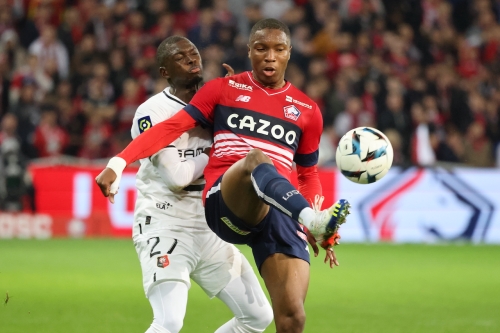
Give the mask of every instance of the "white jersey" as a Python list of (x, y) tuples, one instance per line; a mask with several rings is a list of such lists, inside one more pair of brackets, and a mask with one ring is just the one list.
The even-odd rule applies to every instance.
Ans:
[[(165, 149), (173, 149), (170, 145), (149, 158), (140, 160), (141, 165), (136, 177), (137, 197), (134, 214), (133, 236), (154, 233), (157, 237), (161, 230), (169, 230), (174, 226), (207, 228), (201, 197), (205, 179), (201, 178), (196, 180), (183, 190), (172, 192), (167, 185), (154, 164), (156, 162), (155, 158)], [(146, 130), (158, 123), (170, 118), (187, 104), (169, 92), (169, 88), (166, 89), (150, 98), (138, 107), (134, 117), (131, 132), (133, 139)], [(211, 133), (198, 126), (181, 135), (172, 145), (176, 146), (180, 159), (187, 159), (202, 154), (203, 150), (211, 145), (212, 139)]]

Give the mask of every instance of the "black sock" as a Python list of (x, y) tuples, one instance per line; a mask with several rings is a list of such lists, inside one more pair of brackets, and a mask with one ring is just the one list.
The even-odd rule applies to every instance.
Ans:
[(311, 206), (307, 201), (293, 185), (284, 177), (278, 173), (273, 164), (264, 163), (257, 166), (252, 172), (251, 177), (254, 188), (259, 197), (268, 204), (276, 208), (285, 214), (297, 221), (300, 213), (303, 209)]

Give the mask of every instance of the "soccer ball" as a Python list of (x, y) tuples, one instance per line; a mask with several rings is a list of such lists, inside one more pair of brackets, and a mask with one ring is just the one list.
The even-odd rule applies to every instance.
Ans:
[(386, 175), (392, 164), (393, 158), (393, 149), (391, 144), (387, 137), (377, 129), (368, 127), (359, 127), (349, 131), (341, 138), (336, 151), (336, 159), (337, 167), (346, 178), (356, 183), (363, 184), (367, 184), (376, 182)]

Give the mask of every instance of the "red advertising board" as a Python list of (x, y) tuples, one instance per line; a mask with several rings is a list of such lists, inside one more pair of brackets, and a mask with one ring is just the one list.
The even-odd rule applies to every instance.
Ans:
[[(75, 237), (130, 237), (133, 220), (133, 214), (136, 196), (135, 179), (136, 168), (131, 167), (126, 169), (121, 180), (119, 193), (115, 200), (115, 204), (111, 204), (101, 193), (94, 181), (95, 177), (101, 172), (102, 166), (89, 167), (61, 166), (31, 166), (35, 191), (35, 198), (37, 213), (33, 215), (23, 214), (18, 215), (6, 214), (0, 214), (0, 238), (24, 238)], [(334, 191), (335, 174), (334, 170), (321, 170), (320, 177), (325, 197), (325, 205), (333, 203)]]

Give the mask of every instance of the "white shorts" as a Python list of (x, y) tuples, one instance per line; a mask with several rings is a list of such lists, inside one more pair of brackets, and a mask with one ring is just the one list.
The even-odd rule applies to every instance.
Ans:
[(190, 279), (196, 282), (205, 292), (210, 297), (215, 297), (227, 284), (247, 271), (252, 269), (243, 255), (234, 245), (225, 242), (209, 229), (203, 229), (184, 227), (180, 227), (166, 231), (164, 230), (155, 237), (151, 234), (147, 235), (140, 235), (135, 237), (134, 244), (141, 264), (143, 279), (143, 286), (147, 297), (151, 287), (157, 283), (164, 281), (182, 281), (190, 288)]

